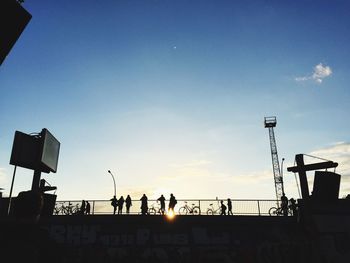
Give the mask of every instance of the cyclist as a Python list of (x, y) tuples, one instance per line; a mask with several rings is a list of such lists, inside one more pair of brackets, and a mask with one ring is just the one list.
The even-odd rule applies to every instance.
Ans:
[(165, 198), (162, 193), (161, 197), (158, 198), (157, 201), (160, 201), (161, 207), (161, 212), (163, 216), (165, 212)]

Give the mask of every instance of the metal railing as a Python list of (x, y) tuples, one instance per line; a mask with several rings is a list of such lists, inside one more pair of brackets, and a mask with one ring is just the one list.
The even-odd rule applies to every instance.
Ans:
[[(220, 201), (222, 200), (227, 208), (227, 200), (225, 199), (178, 199), (174, 210), (175, 214), (180, 215), (221, 215), (221, 206)], [(262, 200), (240, 199), (231, 199), (232, 203), (232, 211), (233, 215), (242, 215), (263, 216), (270, 215), (269, 210), (277, 206), (277, 200)], [(60, 200), (55, 203), (54, 215), (68, 215), (79, 214), (80, 206), (82, 202), (81, 200)], [(111, 200), (84, 200), (90, 202), (90, 215), (102, 215), (113, 214), (113, 207), (111, 204)], [(141, 215), (141, 200), (132, 200), (132, 205), (130, 208), (129, 215)], [(160, 208), (160, 203), (156, 200), (148, 200), (148, 211), (153, 208), (158, 212)], [(199, 213), (191, 213), (191, 207), (199, 207)], [(124, 203), (121, 215), (127, 215), (125, 201)], [(168, 207), (169, 201), (166, 201), (166, 214), (168, 211)], [(187, 205), (187, 209), (180, 209)], [(228, 214), (228, 208), (225, 213)], [(117, 209), (116, 215), (118, 212), (118, 207)], [(154, 214), (160, 214), (159, 212)]]

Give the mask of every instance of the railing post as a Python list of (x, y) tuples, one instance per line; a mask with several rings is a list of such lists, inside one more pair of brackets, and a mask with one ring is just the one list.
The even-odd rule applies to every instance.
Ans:
[(260, 210), (260, 205), (259, 200), (257, 200), (258, 208), (259, 217), (261, 215)]
[(199, 215), (201, 215), (201, 209), (200, 200), (198, 201), (199, 211)]
[(94, 215), (95, 201), (94, 199), (93, 201), (92, 214), (93, 215)]

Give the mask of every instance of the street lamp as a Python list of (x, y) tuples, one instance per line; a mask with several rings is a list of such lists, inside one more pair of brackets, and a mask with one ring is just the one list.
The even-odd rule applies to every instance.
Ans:
[(280, 177), (281, 175), (282, 187), (282, 192), (284, 195), (285, 191), (284, 193), (283, 177), (283, 163), (285, 159), (283, 157), (282, 159), (281, 166)]
[(114, 196), (116, 196), (116, 185), (114, 176), (110, 170), (108, 170), (108, 172), (112, 177), (114, 184)]

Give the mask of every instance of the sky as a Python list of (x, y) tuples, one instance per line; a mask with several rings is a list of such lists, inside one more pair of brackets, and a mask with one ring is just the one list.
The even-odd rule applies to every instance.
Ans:
[[(275, 192), (268, 130), (264, 128), (264, 117), (276, 116), (278, 125), (274, 128), (280, 162), (284, 157), (283, 172), (285, 192), (288, 197), (300, 198), (294, 174), (287, 172), (286, 168), (294, 165), (294, 154), (304, 153), (338, 162), (339, 166), (336, 171), (342, 175), (340, 197), (350, 193), (350, 93), (348, 79), (350, 75), (350, 2), (337, 0), (329, 1), (231, 1), (153, 0), (135, 1), (118, 0), (34, 1), (28, 0), (22, 5), (33, 17), (0, 68), (0, 187), (5, 197), (9, 194), (14, 167), (9, 164), (15, 130), (30, 134), (47, 128), (61, 143), (57, 173), (42, 174), (42, 178), (56, 187), (57, 200), (106, 200), (113, 196), (113, 181), (108, 169), (115, 176), (118, 196), (130, 194), (133, 199), (139, 199), (144, 192), (151, 198), (172, 193), (179, 199), (211, 199), (218, 198), (249, 199), (276, 199)], [(33, 171), (18, 167), (12, 194), (31, 189)], [(308, 172), (309, 184), (312, 189), (313, 172)], [(316, 162), (320, 160), (309, 158), (306, 162)]]

